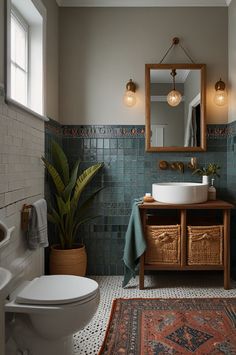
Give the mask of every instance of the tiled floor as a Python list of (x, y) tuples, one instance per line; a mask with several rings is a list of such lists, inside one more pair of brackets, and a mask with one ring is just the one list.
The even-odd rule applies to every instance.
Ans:
[(221, 272), (164, 272), (160, 272), (155, 275), (149, 276), (145, 276), (145, 285), (146, 289), (141, 292), (138, 288), (138, 278), (132, 280), (126, 289), (121, 288), (123, 276), (100, 276), (92, 277), (99, 283), (101, 296), (100, 304), (96, 314), (88, 326), (74, 336), (74, 354), (87, 355), (97, 355), (105, 334), (113, 299), (118, 298), (136, 298), (140, 297), (147, 298), (168, 298), (221, 297), (236, 297), (236, 282), (232, 282), (231, 289), (227, 291), (223, 289), (223, 276)]

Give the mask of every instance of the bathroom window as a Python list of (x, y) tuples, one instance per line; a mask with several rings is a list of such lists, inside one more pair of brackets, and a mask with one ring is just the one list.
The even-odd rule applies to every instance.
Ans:
[(45, 69), (46, 27), (46, 9), (40, 0), (7, 0), (7, 18), (6, 39), (7, 43), (6, 60), (7, 65), (6, 86), (6, 100), (10, 103), (17, 105), (24, 109), (41, 117), (45, 115), (44, 107), (45, 87)]
[(29, 35), (28, 25), (20, 15), (12, 7), (11, 14), (11, 97), (15, 100), (23, 105), (28, 106), (28, 33)]

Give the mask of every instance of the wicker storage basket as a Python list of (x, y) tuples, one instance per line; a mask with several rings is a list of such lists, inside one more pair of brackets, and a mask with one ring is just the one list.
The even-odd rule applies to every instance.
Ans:
[(145, 263), (168, 264), (180, 264), (180, 225), (165, 225), (163, 226), (146, 226), (146, 234), (147, 248), (145, 254)]
[(213, 225), (211, 226), (188, 226), (188, 265), (223, 265), (223, 225)]
[(61, 274), (81, 276), (85, 276), (86, 272), (87, 262), (87, 255), (86, 250), (84, 245), (75, 245), (73, 249), (61, 249), (56, 245), (51, 246), (50, 259), (50, 274)]

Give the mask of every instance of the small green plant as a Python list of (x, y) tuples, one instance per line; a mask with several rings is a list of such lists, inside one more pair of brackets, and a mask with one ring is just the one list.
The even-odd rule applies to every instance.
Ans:
[(74, 165), (73, 169), (70, 169), (67, 157), (61, 147), (54, 141), (52, 141), (52, 160), (50, 163), (46, 158), (42, 157), (42, 160), (48, 173), (51, 178), (52, 188), (52, 206), (49, 207), (48, 219), (51, 223), (55, 224), (57, 228), (61, 249), (72, 249), (77, 237), (77, 232), (80, 225), (96, 217), (97, 216), (91, 215), (90, 209), (92, 206), (94, 198), (102, 188), (102, 187), (92, 191), (89, 197), (81, 202), (80, 202), (82, 193), (97, 173), (103, 168), (104, 164), (100, 163), (91, 166), (78, 175), (80, 161), (77, 161)]
[(194, 175), (195, 174), (202, 176), (204, 175), (209, 176), (215, 176), (220, 177), (219, 172), (220, 168), (221, 167), (216, 164), (212, 163), (209, 163), (207, 167), (204, 167), (198, 168), (195, 170), (194, 170), (192, 174)]

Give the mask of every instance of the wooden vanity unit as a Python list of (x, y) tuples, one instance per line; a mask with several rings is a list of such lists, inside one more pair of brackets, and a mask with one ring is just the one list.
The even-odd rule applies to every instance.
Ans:
[(148, 203), (144, 203), (139, 206), (141, 217), (144, 235), (147, 242), (147, 249), (140, 259), (139, 284), (139, 289), (144, 289), (144, 274), (145, 270), (220, 270), (224, 271), (224, 289), (230, 289), (230, 210), (235, 207), (226, 201), (219, 200), (202, 203), (182, 205), (167, 204), (156, 202)]

